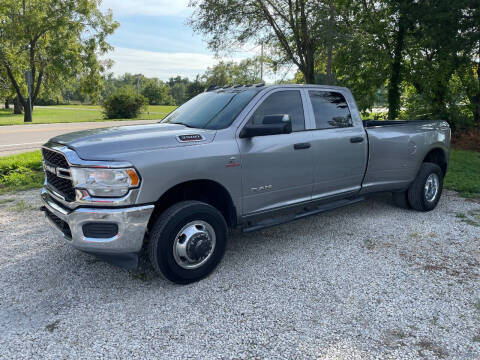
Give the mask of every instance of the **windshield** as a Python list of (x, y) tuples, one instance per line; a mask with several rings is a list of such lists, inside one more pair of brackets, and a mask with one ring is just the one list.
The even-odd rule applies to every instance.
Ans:
[(190, 100), (178, 108), (164, 119), (162, 123), (182, 124), (188, 127), (207, 129), (222, 129), (228, 127), (250, 101), (258, 92), (258, 89), (253, 88), (246, 90), (238, 90), (230, 89), (223, 91), (216, 91), (206, 92), (199, 95)]

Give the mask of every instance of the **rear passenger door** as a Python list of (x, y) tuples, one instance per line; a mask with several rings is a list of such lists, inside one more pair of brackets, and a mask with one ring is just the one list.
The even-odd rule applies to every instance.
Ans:
[[(306, 112), (304, 107), (305, 95), (300, 89), (282, 89), (270, 92), (254, 107), (248, 116), (248, 121), (240, 127), (237, 136), (241, 157), (242, 168), (243, 206), (244, 215), (256, 213), (279, 208), (310, 200), (313, 186), (313, 176), (311, 138), (311, 132), (305, 131)], [(261, 124), (271, 120), (289, 118), (292, 124), (292, 133), (246, 138), (239, 138), (238, 134), (247, 123)]]
[(361, 119), (354, 119), (344, 95), (340, 91), (324, 90), (307, 90), (310, 114), (315, 122), (315, 128), (312, 132), (313, 136), (312, 143), (314, 170), (314, 182), (312, 200), (337, 196), (347, 196), (360, 190), (365, 171), (368, 152), (368, 143)]

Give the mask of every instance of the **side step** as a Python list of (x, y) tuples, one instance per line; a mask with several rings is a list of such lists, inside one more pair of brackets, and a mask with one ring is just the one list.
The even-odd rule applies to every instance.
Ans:
[(296, 220), (301, 219), (308, 216), (314, 215), (349, 205), (355, 204), (365, 200), (365, 197), (358, 197), (353, 199), (345, 199), (336, 201), (318, 206), (310, 210), (308, 210), (295, 214), (290, 214), (282, 216), (275, 217), (270, 219), (263, 220), (259, 222), (252, 226), (246, 227), (242, 229), (242, 233), (248, 233), (267, 228), (281, 224), (287, 223)]

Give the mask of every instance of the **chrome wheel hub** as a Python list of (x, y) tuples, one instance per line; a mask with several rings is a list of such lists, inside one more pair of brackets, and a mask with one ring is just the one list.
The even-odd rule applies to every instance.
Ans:
[(177, 233), (173, 246), (173, 255), (176, 262), (182, 268), (191, 270), (199, 267), (206, 263), (213, 253), (215, 248), (216, 240), (215, 233), (211, 225), (198, 219), (187, 224)]
[(440, 183), (438, 175), (434, 173), (433, 173), (428, 176), (428, 177), (425, 184), (424, 192), (425, 198), (428, 202), (432, 202), (436, 199), (439, 189), (439, 185)]

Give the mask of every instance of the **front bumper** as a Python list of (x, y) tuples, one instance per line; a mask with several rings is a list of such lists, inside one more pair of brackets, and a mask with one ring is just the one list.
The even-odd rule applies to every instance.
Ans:
[[(64, 237), (73, 247), (86, 252), (102, 255), (110, 255), (135, 254), (141, 251), (147, 227), (148, 222), (155, 206), (147, 205), (135, 207), (113, 208), (78, 208), (73, 210), (65, 208), (52, 198), (47, 189), (43, 187), (41, 196), (44, 205), (47, 218), (54, 227), (62, 233)], [(117, 234), (113, 237), (105, 238), (86, 237), (84, 234), (83, 226), (90, 223), (103, 223), (116, 224), (118, 228)]]

